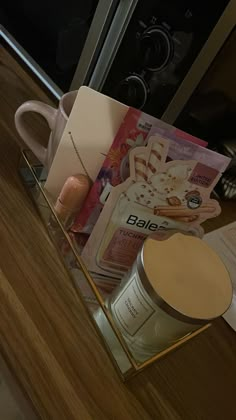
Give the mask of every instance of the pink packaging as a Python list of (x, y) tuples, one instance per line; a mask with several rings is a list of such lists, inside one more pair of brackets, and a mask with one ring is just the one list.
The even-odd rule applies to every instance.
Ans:
[(161, 235), (166, 231), (175, 229), (200, 236), (204, 235), (200, 224), (204, 221), (220, 214), (221, 209), (218, 202), (210, 198), (210, 194), (221, 176), (221, 172), (215, 168), (220, 162), (223, 168), (229, 163), (229, 159), (210, 151), (208, 157), (208, 165), (195, 159), (166, 161), (169, 155), (172, 141), (159, 135), (150, 137), (146, 147), (137, 147), (129, 153), (130, 165), (130, 177), (121, 184), (113, 188), (108, 198), (90, 237), (82, 253), (84, 261), (90, 271), (104, 275), (116, 275), (122, 277), (123, 273), (130, 268), (145, 238), (150, 235)]
[(134, 108), (129, 108), (122, 125), (120, 127), (96, 180), (89, 193), (86, 200), (71, 229), (74, 232), (81, 232), (89, 235), (92, 231), (95, 225), (112, 188), (118, 185), (122, 182), (126, 180), (129, 175), (129, 154), (132, 148), (146, 144), (146, 140), (150, 133), (158, 131), (166, 135), (171, 135), (173, 139), (181, 137), (181, 141), (185, 144), (199, 145), (206, 146), (207, 143), (180, 130)]
[[(190, 137), (196, 140), (201, 140), (192, 137), (185, 133), (178, 130), (171, 131), (162, 127), (154, 126), (150, 130), (146, 142), (148, 143), (150, 138), (158, 134), (165, 138), (169, 139), (169, 148), (168, 153), (167, 160), (194, 160), (198, 161), (203, 164), (208, 165), (210, 162), (211, 167), (220, 172), (224, 172), (229, 165), (230, 159), (201, 145), (199, 141), (190, 141)], [(186, 134), (186, 139), (183, 134)], [(188, 141), (185, 140), (188, 138)]]
[(129, 108), (124, 120), (118, 131), (111, 147), (105, 159), (102, 167), (94, 184), (90, 191), (83, 207), (72, 228), (74, 232), (78, 231), (90, 234), (96, 222), (108, 196), (111, 190), (111, 188), (119, 184), (129, 176), (129, 157), (128, 159), (129, 150), (134, 147), (144, 145), (147, 136), (152, 126), (156, 119), (133, 108)]

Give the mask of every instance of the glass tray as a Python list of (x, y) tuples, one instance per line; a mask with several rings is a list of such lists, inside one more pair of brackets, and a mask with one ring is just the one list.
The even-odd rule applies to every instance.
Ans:
[(45, 169), (30, 151), (26, 150), (21, 153), (19, 168), (19, 172), (24, 185), (32, 198), (41, 217), (44, 222), (50, 236), (55, 245), (68, 272), (78, 297), (87, 309), (89, 316), (102, 340), (109, 355), (118, 372), (123, 380), (127, 379), (183, 344), (208, 328), (210, 323), (189, 334), (161, 352), (143, 362), (137, 361), (129, 350), (125, 341), (116, 326), (110, 313), (104, 303), (108, 293), (104, 293), (104, 288), (101, 289), (96, 282), (96, 278), (89, 273), (79, 254), (79, 245), (71, 234), (66, 231), (54, 211), (54, 207), (52, 201), (44, 189), (44, 185), (47, 175)]

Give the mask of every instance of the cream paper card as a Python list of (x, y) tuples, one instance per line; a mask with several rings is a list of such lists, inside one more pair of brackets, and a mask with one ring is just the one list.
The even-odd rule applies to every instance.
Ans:
[(110, 147), (128, 109), (127, 106), (87, 87), (84, 86), (79, 89), (75, 103), (66, 126), (46, 181), (45, 188), (52, 197), (56, 199), (60, 192), (64, 183), (69, 176), (82, 173), (87, 173), (94, 182), (101, 167), (105, 157)]

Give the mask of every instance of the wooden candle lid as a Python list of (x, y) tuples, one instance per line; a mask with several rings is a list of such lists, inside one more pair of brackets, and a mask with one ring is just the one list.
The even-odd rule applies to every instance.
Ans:
[(210, 320), (220, 316), (228, 309), (232, 299), (232, 284), (228, 272), (219, 256), (201, 239), (179, 233), (176, 233), (165, 240), (159, 241), (149, 238), (144, 243), (142, 254), (142, 260), (145, 273), (152, 287), (160, 299), (169, 307), (189, 318), (199, 320)]

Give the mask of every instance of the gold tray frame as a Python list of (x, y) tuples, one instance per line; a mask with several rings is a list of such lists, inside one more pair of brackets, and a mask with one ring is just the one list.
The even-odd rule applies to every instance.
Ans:
[[(128, 348), (124, 339), (115, 324), (112, 317), (105, 304), (105, 302), (84, 263), (82, 259), (76, 250), (74, 245), (70, 237), (64, 228), (54, 211), (53, 205), (43, 187), (45, 179), (42, 175), (44, 169), (31, 152), (27, 150), (22, 150), (19, 166), (19, 172), (24, 185), (29, 193), (47, 228), (48, 228), (48, 215), (53, 218), (54, 222), (63, 236), (71, 250), (77, 266), (85, 278), (98, 304), (102, 311), (103, 316), (106, 321), (109, 331), (107, 335), (102, 332), (101, 328), (96, 321), (87, 303), (83, 297), (78, 285), (68, 265), (68, 263), (61, 252), (55, 237), (49, 229), (47, 229), (50, 236), (56, 247), (69, 275), (76, 293), (79, 299), (85, 307), (91, 320), (103, 342), (108, 353), (122, 380), (126, 380), (177, 348), (207, 329), (210, 325), (210, 323), (189, 334), (172, 345), (149, 359), (141, 363), (137, 362)], [(114, 340), (116, 349), (120, 352), (125, 363), (118, 360), (114, 353)], [(108, 337), (113, 335), (111, 343)], [(35, 197), (40, 197), (40, 201)], [(45, 211), (46, 210), (47, 215), (45, 218)]]

